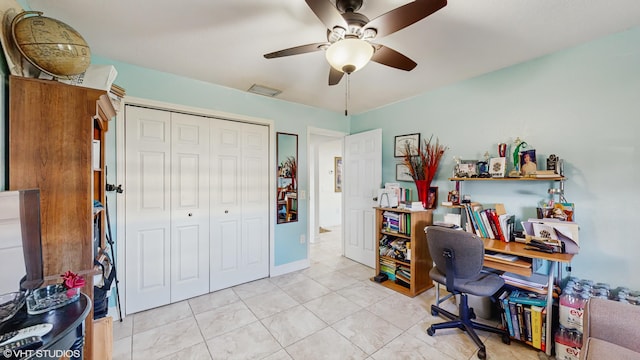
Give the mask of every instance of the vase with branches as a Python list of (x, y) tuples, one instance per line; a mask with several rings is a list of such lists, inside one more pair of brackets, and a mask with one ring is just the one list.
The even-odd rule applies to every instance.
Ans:
[(402, 158), (401, 163), (407, 167), (409, 174), (415, 182), (419, 198), (425, 208), (428, 208), (427, 203), (428, 194), (431, 183), (437, 172), (441, 159), (448, 147), (439, 143), (439, 139), (436, 139), (434, 144), (432, 141), (433, 135), (428, 140), (424, 139), (419, 147), (412, 146), (407, 142), (402, 150)]

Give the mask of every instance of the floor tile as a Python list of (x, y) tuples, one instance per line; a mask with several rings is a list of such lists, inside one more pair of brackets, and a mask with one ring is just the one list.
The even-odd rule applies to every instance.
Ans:
[(458, 358), (451, 357), (415, 338), (411, 336), (404, 335), (400, 335), (381, 349), (370, 356), (374, 359), (379, 360), (437, 360), (468, 359), (468, 357)]
[(133, 333), (133, 321), (134, 315), (129, 315), (122, 319), (122, 321), (117, 320), (114, 317), (113, 324), (113, 340), (115, 341), (125, 337), (131, 337)]
[(286, 293), (279, 289), (275, 289), (268, 293), (246, 299), (244, 302), (259, 320), (273, 315), (289, 308), (299, 305), (299, 303)]
[(310, 279), (304, 275), (302, 271), (297, 271), (292, 273), (291, 273), (270, 278), (270, 281), (277, 286), (283, 288), (296, 283)]
[(139, 333), (133, 334), (132, 359), (137, 360), (159, 359), (195, 345), (204, 341), (194, 317), (181, 320), (157, 327), (151, 330)]
[(286, 310), (268, 318), (261, 320), (264, 325), (281, 345), (285, 347), (308, 336), (321, 329), (327, 327), (327, 324), (316, 316), (311, 312), (302, 306), (296, 306), (296, 307)]
[(359, 281), (354, 278), (346, 275), (338, 271), (332, 271), (328, 273), (318, 277), (314, 278), (314, 280), (333, 291), (339, 290), (352, 285)]
[(132, 352), (132, 336), (127, 336), (129, 337), (124, 337), (117, 340), (114, 339), (113, 347), (112, 360), (131, 360)]
[(321, 330), (306, 338), (286, 348), (291, 357), (296, 360), (332, 360), (336, 359), (345, 360), (355, 360), (364, 359), (368, 356), (363, 351), (343, 337), (333, 329), (329, 327)]
[(337, 293), (363, 307), (369, 306), (382, 300), (390, 296), (390, 293), (384, 290), (384, 287), (380, 285), (374, 286), (368, 284), (368, 280), (361, 281), (351, 286), (338, 290)]
[(188, 301), (193, 313), (198, 314), (210, 310), (214, 309), (218, 307), (230, 304), (239, 300), (240, 299), (236, 293), (232, 289), (228, 288), (230, 289), (225, 289), (214, 292), (190, 299)]
[(133, 315), (133, 332), (134, 334), (146, 331), (168, 323), (187, 318), (193, 315), (190, 307), (187, 301), (183, 301), (172, 304), (137, 313)]
[(264, 358), (263, 360), (292, 360), (291, 356), (283, 349), (269, 356)]
[(307, 278), (306, 280), (282, 287), (282, 290), (294, 299), (300, 303), (304, 303), (319, 297), (327, 294), (331, 292), (331, 290), (324, 286), (320, 284), (314, 280)]
[(165, 357), (159, 360), (173, 360), (177, 359), (200, 360), (210, 360), (212, 359), (206, 344), (203, 342), (179, 351), (175, 353)]
[(363, 309), (332, 325), (332, 327), (342, 335), (368, 354), (371, 354), (378, 350), (402, 333), (402, 330), (386, 320), (368, 311)]
[(402, 330), (406, 330), (422, 320), (427, 316), (431, 316), (429, 308), (412, 299), (400, 294), (394, 294), (366, 308), (373, 313), (387, 320)]
[(214, 360), (239, 359), (259, 359), (274, 354), (283, 348), (280, 345), (263, 325), (258, 321), (211, 339), (206, 342)]
[(195, 315), (198, 325), (205, 339), (209, 339), (241, 327), (258, 320), (243, 302), (240, 301), (227, 305), (202, 313)]
[(277, 287), (268, 279), (261, 279), (255, 281), (239, 285), (232, 288), (233, 291), (242, 299), (244, 299), (263, 294), (272, 291)]
[(355, 312), (361, 309), (361, 307), (338, 294), (333, 292), (310, 301), (304, 304), (303, 305), (326, 323), (331, 324), (346, 317)]

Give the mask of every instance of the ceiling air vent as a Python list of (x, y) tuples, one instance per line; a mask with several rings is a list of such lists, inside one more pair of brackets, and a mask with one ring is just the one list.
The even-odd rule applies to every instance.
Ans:
[(254, 84), (247, 90), (252, 93), (253, 93), (270, 97), (274, 97), (282, 93), (282, 91), (264, 86), (262, 85)]

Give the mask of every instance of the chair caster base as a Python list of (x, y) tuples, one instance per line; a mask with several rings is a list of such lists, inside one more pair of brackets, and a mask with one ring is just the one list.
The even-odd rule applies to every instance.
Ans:
[(434, 331), (433, 327), (430, 326), (426, 331), (429, 336), (434, 336), (435, 332), (435, 329)]
[(477, 357), (480, 359), (484, 359), (482, 360), (486, 359), (486, 350), (484, 349), (479, 349), (477, 355)]

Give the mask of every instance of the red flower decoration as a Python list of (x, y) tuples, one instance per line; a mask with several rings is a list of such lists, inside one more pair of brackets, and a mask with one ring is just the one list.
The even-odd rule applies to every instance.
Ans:
[(79, 288), (85, 285), (85, 281), (83, 277), (76, 274), (70, 271), (68, 271), (61, 275), (62, 279), (63, 277), (63, 283), (66, 288), (69, 289)]

